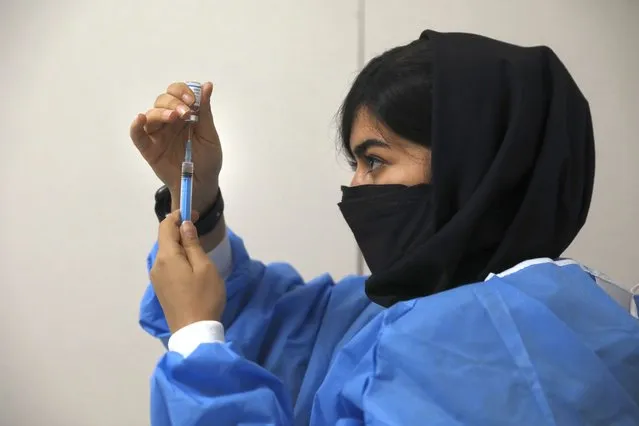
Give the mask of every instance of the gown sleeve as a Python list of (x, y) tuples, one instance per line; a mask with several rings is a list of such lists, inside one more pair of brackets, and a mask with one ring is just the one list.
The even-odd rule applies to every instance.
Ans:
[[(240, 239), (229, 232), (232, 263), (227, 280), (227, 302), (221, 325), (196, 323), (190, 327), (190, 344), (177, 346), (169, 331), (163, 312), (151, 285), (147, 287), (141, 303), (140, 324), (149, 334), (162, 340), (169, 349), (161, 358), (154, 371), (151, 381), (151, 425), (163, 425), (262, 424), (285, 425), (292, 424), (294, 400), (300, 389), (334, 284), (330, 275), (323, 275), (305, 284), (300, 275), (288, 264), (272, 264), (268, 266), (250, 259)], [(153, 264), (157, 250), (156, 245), (147, 259), (149, 270)], [(222, 337), (213, 338), (208, 330), (223, 328)], [(179, 330), (182, 335), (179, 340), (183, 341), (186, 334)]]

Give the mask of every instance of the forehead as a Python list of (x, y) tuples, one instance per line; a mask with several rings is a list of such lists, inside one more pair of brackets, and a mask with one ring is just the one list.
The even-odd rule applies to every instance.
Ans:
[(404, 138), (397, 134), (377, 118), (365, 108), (362, 108), (357, 114), (351, 131), (349, 147), (351, 153), (355, 152), (357, 147), (367, 141), (378, 141), (383, 142), (388, 149), (398, 148), (406, 150), (410, 150), (414, 148), (421, 148), (409, 140)]
[(392, 132), (365, 108), (361, 108), (356, 115), (351, 132), (349, 144), (352, 153), (358, 145), (368, 140), (380, 140), (389, 142)]

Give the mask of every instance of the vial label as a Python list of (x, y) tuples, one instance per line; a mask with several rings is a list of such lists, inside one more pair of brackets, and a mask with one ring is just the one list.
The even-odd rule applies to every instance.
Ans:
[(185, 83), (191, 90), (195, 96), (195, 100), (191, 107), (191, 113), (187, 121), (198, 121), (199, 117), (199, 112), (201, 100), (201, 90), (202, 86), (199, 82), (189, 81)]

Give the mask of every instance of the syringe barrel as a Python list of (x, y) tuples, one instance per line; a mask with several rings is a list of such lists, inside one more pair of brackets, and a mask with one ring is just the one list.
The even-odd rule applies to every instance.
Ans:
[(191, 110), (186, 117), (184, 121), (191, 122), (195, 122), (199, 121), (199, 117), (201, 98), (201, 91), (202, 87), (201, 83), (194, 81), (187, 81), (186, 84), (191, 90), (195, 96), (195, 102), (190, 106)]
[(182, 162), (181, 179), (180, 204), (180, 215), (182, 221), (191, 221), (192, 195), (193, 172), (194, 168), (192, 162)]

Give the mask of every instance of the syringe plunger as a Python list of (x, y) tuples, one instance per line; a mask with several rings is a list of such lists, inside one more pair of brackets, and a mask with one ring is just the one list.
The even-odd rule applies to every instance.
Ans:
[(182, 163), (181, 172), (182, 176), (192, 176), (194, 171), (194, 167), (193, 163), (189, 161), (186, 161)]

